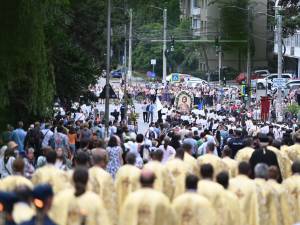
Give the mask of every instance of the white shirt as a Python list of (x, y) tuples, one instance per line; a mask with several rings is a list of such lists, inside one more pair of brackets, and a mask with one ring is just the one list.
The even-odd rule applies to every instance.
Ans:
[(41, 130), (42, 134), (43, 132), (44, 138), (42, 142), (42, 147), (45, 147), (49, 146), (49, 141), (52, 136), (53, 136), (53, 132), (49, 129), (45, 129)]
[(168, 145), (166, 150), (162, 144), (159, 148), (159, 149), (163, 151), (163, 156), (162, 163), (164, 164), (169, 160), (174, 157), (176, 153), (175, 149), (171, 146)]

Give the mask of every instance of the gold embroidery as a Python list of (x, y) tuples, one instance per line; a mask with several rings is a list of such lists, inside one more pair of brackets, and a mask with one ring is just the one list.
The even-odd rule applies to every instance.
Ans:
[(192, 219), (193, 213), (192, 215), (191, 209), (187, 208), (188, 209), (185, 209), (182, 215), (182, 221), (181, 225), (189, 225)]
[(145, 204), (141, 204), (138, 210), (138, 221), (137, 225), (145, 225), (149, 224), (149, 221), (151, 217), (151, 211), (149, 205)]
[(237, 196), (239, 199), (240, 199), (244, 197), (244, 196), (243, 192), (239, 189), (235, 192)]

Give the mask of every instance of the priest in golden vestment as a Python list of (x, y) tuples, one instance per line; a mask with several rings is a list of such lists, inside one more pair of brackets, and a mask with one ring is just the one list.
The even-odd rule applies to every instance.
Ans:
[(246, 225), (259, 225), (259, 221), (258, 202), (256, 191), (256, 186), (253, 180), (252, 180), (248, 177), (251, 171), (251, 169), (249, 163), (245, 162), (241, 162), (239, 165), (238, 170), (239, 174), (234, 178), (230, 179), (229, 186), (229, 190), (233, 192), (238, 197), (240, 205), (241, 213), (242, 213), (241, 218), (241, 224)]
[(267, 149), (274, 152), (276, 154), (278, 161), (279, 166), (282, 179), (285, 179), (291, 176), (292, 175), (291, 170), (292, 161), (289, 158), (286, 152), (278, 150), (280, 149), (280, 142), (274, 140), (272, 146), (267, 146)]
[(175, 185), (174, 183), (174, 179), (172, 175), (169, 171), (166, 166), (161, 163), (162, 157), (163, 159), (163, 154), (162, 150), (159, 149), (152, 153), (152, 161), (144, 165), (145, 169), (153, 171), (156, 177), (154, 185), (154, 189), (160, 191), (165, 194), (171, 200), (173, 197)]
[(182, 194), (185, 192), (185, 180), (187, 175), (189, 171), (188, 167), (184, 161), (183, 162), (184, 153), (183, 149), (177, 149), (176, 152), (175, 159), (173, 159), (167, 162), (165, 165), (171, 174), (173, 175), (175, 184), (174, 190), (173, 199)]
[(200, 174), (202, 178), (198, 183), (197, 188), (197, 193), (207, 198), (210, 202), (218, 215), (222, 215), (223, 216), (217, 218), (217, 225), (227, 225), (228, 223), (228, 217), (229, 213), (228, 208), (225, 201), (225, 198), (223, 197), (224, 193), (224, 188), (219, 184), (213, 181), (214, 171), (214, 167), (210, 164), (203, 164), (200, 169)]
[(199, 170), (200, 172), (197, 161), (192, 155), (192, 145), (188, 143), (183, 143), (182, 145), (182, 149), (183, 149), (185, 153), (184, 152), (184, 157), (183, 161), (186, 163), (189, 168), (189, 173), (193, 174), (199, 177)]
[(225, 146), (222, 152), (223, 156), (222, 160), (226, 165), (228, 169), (228, 172), (231, 178), (235, 177), (236, 176), (237, 176), (238, 167), (238, 163), (237, 161), (230, 158), (230, 157), (232, 153), (231, 152), (231, 148), (230, 150), (229, 146)]
[(282, 184), (283, 188), (287, 191), (288, 197), (289, 212), (291, 216), (292, 220), (292, 224), (298, 223), (300, 220), (300, 200), (299, 202), (300, 194), (300, 161), (295, 161), (292, 165), (292, 171), (293, 175), (285, 180), (284, 180)]
[(113, 179), (109, 173), (105, 170), (107, 163), (107, 152), (103, 149), (97, 148), (92, 150), (92, 160), (93, 166), (88, 170), (89, 172), (88, 190), (93, 192), (97, 194), (103, 201), (110, 220), (111, 224), (117, 224), (117, 201), (114, 183)]
[(175, 215), (174, 214), (169, 200), (167, 196), (157, 190), (153, 189), (155, 178), (155, 174), (150, 170), (143, 169), (140, 179), (142, 188), (132, 193), (130, 193), (123, 204), (119, 218), (119, 225), (176, 225)]
[(288, 156), (292, 162), (297, 161), (295, 160), (300, 160), (300, 132), (298, 131), (294, 136), (295, 144), (285, 149), (286, 153), (287, 151)]
[(141, 170), (136, 167), (135, 165), (136, 161), (136, 157), (135, 154), (129, 152), (126, 156), (126, 160), (127, 164), (122, 166), (118, 171), (116, 175), (115, 184), (115, 188), (117, 196), (118, 211), (120, 212), (121, 207), (125, 200), (128, 195), (129, 194), (139, 189), (140, 187), (140, 181), (139, 183), (140, 178)]
[(33, 185), (31, 181), (24, 177), (24, 170), (25, 164), (23, 159), (19, 158), (15, 160), (14, 161), (12, 166), (13, 170), (13, 175), (5, 177), (5, 178), (1, 180), (0, 186), (0, 190), (9, 192), (14, 191), (17, 187), (21, 186), (25, 186), (31, 189), (33, 188)]
[(268, 170), (269, 179), (268, 180), (268, 184), (269, 184), (274, 197), (274, 207), (271, 208), (270, 216), (271, 224), (274, 225), (288, 225), (292, 224), (292, 220), (291, 216), (289, 212), (288, 197), (287, 192), (277, 181), (279, 176), (279, 172), (277, 167), (275, 166), (270, 166)]
[(63, 171), (56, 168), (54, 165), (56, 161), (56, 153), (54, 150), (50, 150), (46, 155), (47, 164), (44, 166), (36, 170), (32, 177), (31, 181), (32, 181), (33, 185), (42, 184), (43, 184), (47, 183), (51, 185), (55, 194), (63, 190), (71, 187), (67, 174)]
[(177, 222), (177, 225), (216, 225), (217, 219), (217, 215), (212, 205), (208, 200), (208, 199), (201, 195), (197, 194), (197, 189), (198, 177), (194, 175), (187, 175), (185, 183), (186, 193), (183, 194), (174, 199), (172, 206), (173, 210), (176, 214), (175, 218)]
[(245, 162), (249, 162), (250, 159), (254, 151), (255, 151), (253, 147), (253, 142), (252, 137), (251, 139), (250, 137), (245, 139), (245, 146), (247, 146), (243, 148), (238, 151), (235, 157), (235, 160), (239, 163), (245, 161)]
[(108, 217), (106, 209), (104, 208), (104, 204), (101, 198), (96, 194), (92, 192), (86, 190), (89, 176), (89, 173), (87, 169), (82, 167), (75, 168), (73, 175), (73, 180), (75, 189), (71, 189), (65, 190), (57, 194), (54, 199), (50, 214), (51, 219), (55, 221), (57, 225), (79, 225), (83, 224), (88, 225), (111, 225), (110, 221)]
[(229, 173), (226, 171), (222, 171), (224, 172), (219, 173), (216, 178), (217, 183), (218, 183), (223, 186), (224, 190), (223, 196), (225, 200), (227, 209), (228, 209), (228, 224), (233, 225), (240, 225), (241, 223), (241, 209), (239, 204), (239, 200), (235, 194), (228, 190), (229, 182)]
[(199, 168), (203, 165), (206, 164), (211, 164), (213, 167), (215, 176), (219, 173), (225, 170), (228, 171), (228, 167), (227, 166), (218, 156), (214, 155), (214, 151), (215, 147), (214, 143), (210, 143), (207, 143), (206, 150), (206, 154), (199, 156), (197, 159), (198, 164)]
[[(256, 191), (258, 199), (259, 222), (260, 225), (269, 224), (274, 224), (272, 223), (271, 222), (271, 212), (273, 208), (275, 208), (274, 198), (271, 187), (267, 181), (268, 177), (268, 167), (265, 163), (260, 163), (255, 166), (254, 171), (255, 178), (254, 181), (256, 185)], [(278, 221), (273, 221), (276, 222)]]

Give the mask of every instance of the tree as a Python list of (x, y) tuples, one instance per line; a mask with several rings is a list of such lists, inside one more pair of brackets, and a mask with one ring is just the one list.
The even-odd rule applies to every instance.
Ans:
[(12, 0), (5, 0), (1, 2), (0, 15), (0, 26), (1, 31), (0, 40), (0, 123), (2, 126), (7, 122), (15, 123), (17, 120), (21, 119), (28, 122), (38, 118), (49, 116), (51, 112), (51, 108), (54, 91), (54, 85), (53, 72), (48, 64), (47, 51), (45, 44), (44, 22), (45, 2), (41, 1), (28, 0), (24, 1)]
[(288, 35), (292, 35), (296, 32), (295, 31), (300, 29), (300, 9), (299, 0), (283, 0), (280, 2), (280, 6), (281, 4), (283, 8), (282, 15), (283, 13), (283, 17), (284, 27), (283, 25), (284, 36), (287, 37)]
[[(250, 0), (231, 0), (233, 1), (225, 0), (215, 0), (210, 3), (215, 4), (220, 8), (220, 20), (218, 25), (221, 38), (225, 40), (246, 40), (249, 38), (250, 40), (252, 55), (254, 55), (255, 47), (252, 36), (252, 29), (251, 24), (248, 23), (248, 15), (251, 16), (249, 9), (250, 4)], [(247, 44), (243, 43), (232, 43), (228, 44), (222, 44), (222, 50), (229, 52), (237, 52), (239, 60), (239, 70), (241, 70), (241, 61), (242, 55), (246, 55), (247, 51)], [(254, 18), (250, 18), (251, 22)]]

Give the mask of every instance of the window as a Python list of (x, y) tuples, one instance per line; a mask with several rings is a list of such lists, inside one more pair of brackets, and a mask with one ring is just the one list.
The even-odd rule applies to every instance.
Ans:
[(200, 8), (200, 0), (193, 0), (193, 7), (196, 8)]

